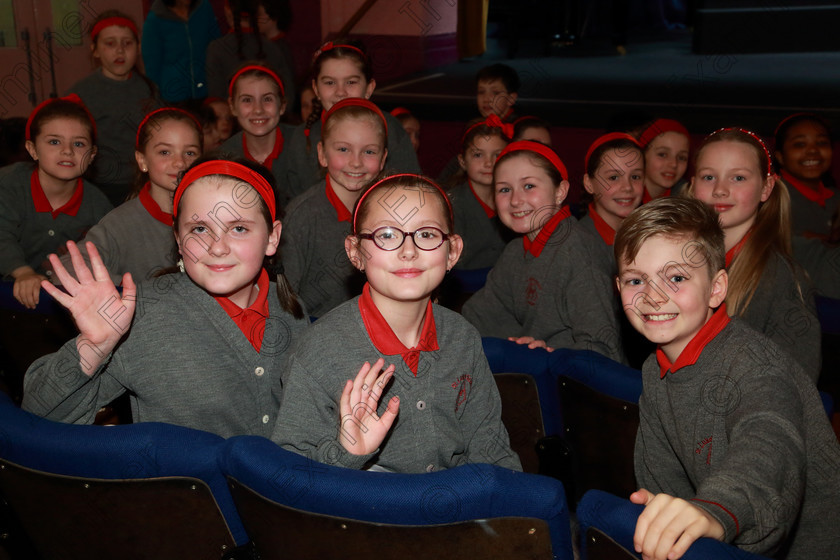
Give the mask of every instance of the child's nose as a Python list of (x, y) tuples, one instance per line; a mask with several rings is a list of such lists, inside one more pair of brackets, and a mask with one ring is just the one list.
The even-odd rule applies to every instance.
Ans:
[(229, 253), (229, 248), (224, 233), (223, 233), (217, 237), (211, 235), (211, 240), (210, 244), (208, 248), (208, 253), (213, 256), (223, 256)]
[(406, 236), (403, 243), (399, 249), (400, 257), (403, 258), (411, 258), (416, 256), (418, 250), (414, 241), (414, 236)]

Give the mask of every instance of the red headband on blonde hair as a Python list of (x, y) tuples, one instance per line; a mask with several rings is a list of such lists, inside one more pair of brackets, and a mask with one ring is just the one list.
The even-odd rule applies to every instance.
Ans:
[(25, 128), (25, 140), (31, 141), (31, 126), (37, 114), (47, 106), (57, 101), (65, 101), (73, 103), (79, 106), (84, 110), (88, 117), (92, 126), (93, 137), (92, 139), (95, 143), (96, 131), (96, 124), (93, 116), (77, 94), (73, 93), (67, 96), (58, 98), (48, 98), (34, 108), (27, 120)]
[(317, 50), (313, 56), (313, 60), (317, 59), (322, 53), (332, 50), (336, 48), (344, 48), (353, 50), (359, 53), (363, 60), (367, 60), (367, 56), (361, 49), (357, 47), (352, 45), (339, 43), (337, 44), (330, 41), (325, 43)]
[(421, 175), (410, 173), (402, 173), (388, 176), (376, 182), (363, 193), (356, 205), (353, 215), (352, 230), (354, 234), (357, 232), (357, 219), (359, 211), (368, 195), (372, 192), (384, 182), (392, 179), (406, 177), (414, 178), (425, 183), (434, 188), (442, 195), (446, 203), (450, 218), (454, 216), (452, 205), (446, 192), (436, 183), (427, 177)]
[(689, 138), (689, 132), (680, 122), (670, 119), (657, 119), (647, 128), (643, 131), (638, 140), (638, 142), (642, 147), (646, 147), (653, 139), (666, 132), (674, 132), (682, 134)]
[(196, 116), (186, 110), (174, 107), (163, 107), (155, 110), (147, 114), (140, 123), (137, 130), (135, 141), (135, 148), (137, 151), (141, 151), (140, 140), (141, 131), (150, 119), (154, 116), (164, 112), (176, 112), (190, 117), (195, 124), (200, 132), (204, 129)]
[(751, 137), (758, 142), (764, 153), (767, 158), (767, 176), (769, 177), (773, 174), (772, 167), (772, 161), (769, 150), (763, 140), (755, 133), (746, 129), (738, 127), (724, 127), (726, 128), (721, 128), (713, 132), (706, 137), (706, 141), (718, 134), (725, 132), (729, 132), (733, 131), (740, 132)]
[(612, 132), (603, 135), (594, 141), (589, 148), (586, 154), (585, 159), (584, 169), (588, 169), (589, 165), (589, 160), (596, 149), (608, 142), (616, 140), (628, 140), (641, 149), (642, 147), (639, 140), (626, 133), (620, 132)]
[(330, 116), (332, 116), (336, 111), (345, 107), (353, 106), (364, 107), (376, 113), (382, 121), (387, 135), (388, 127), (387, 121), (382, 111), (372, 102), (364, 98), (345, 98), (334, 104), (328, 111), (322, 112), (321, 117), (322, 126), (325, 125)]
[(91, 40), (95, 40), (96, 36), (104, 29), (111, 26), (119, 26), (129, 28), (136, 37), (140, 35), (134, 22), (126, 17), (118, 16), (111, 17), (106, 18), (96, 23), (93, 27), (90, 34)]
[(267, 205), (272, 222), (276, 216), (276, 209), (274, 192), (271, 186), (265, 178), (257, 172), (239, 163), (223, 160), (210, 160), (195, 166), (186, 173), (179, 183), (173, 198), (173, 218), (177, 218), (178, 207), (181, 198), (188, 187), (197, 180), (210, 175), (224, 175), (239, 179), (247, 183), (255, 189)]
[(461, 141), (462, 145), (471, 131), (480, 126), (486, 126), (492, 128), (500, 128), (502, 135), (508, 139), (512, 138), (514, 134), (514, 125), (503, 122), (498, 115), (492, 113), (484, 120), (474, 124), (466, 129), (462, 136)]
[(568, 173), (566, 168), (559, 156), (549, 147), (539, 142), (528, 140), (521, 140), (513, 142), (503, 149), (499, 155), (497, 161), (507, 154), (518, 151), (527, 151), (539, 154), (548, 160), (552, 165), (560, 174), (563, 180), (568, 180)]
[(263, 72), (273, 79), (277, 84), (279, 88), (281, 96), (285, 98), (285, 89), (281, 78), (272, 70), (262, 65), (247, 65), (236, 72), (229, 81), (228, 92), (229, 97), (233, 97), (234, 86), (237, 79), (245, 72), (255, 70)]

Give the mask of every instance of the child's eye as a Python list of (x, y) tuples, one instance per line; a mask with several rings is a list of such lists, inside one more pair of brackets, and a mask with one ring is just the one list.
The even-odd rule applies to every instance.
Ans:
[(365, 150), (365, 154), (368, 155), (377, 155), (378, 153), (378, 151), (373, 149), (367, 149), (369, 150)]
[(396, 233), (392, 229), (388, 228), (381, 228), (375, 232), (375, 238), (384, 241), (392, 240), (396, 238)]
[(610, 181), (616, 181), (618, 180), (620, 176), (616, 174), (611, 174), (613, 175), (610, 175), (606, 178)]
[(325, 85), (330, 86), (334, 85), (334, 81), (330, 80), (325, 80), (321, 82)]
[(422, 239), (433, 240), (437, 238), (438, 234), (436, 230), (432, 229), (421, 229), (417, 230), (416, 234), (419, 234)]
[(335, 149), (339, 152), (345, 153), (349, 152), (349, 149), (346, 147), (338, 147)]
[(667, 158), (669, 154), (665, 151), (660, 152), (656, 153), (657, 156), (661, 158)]
[(263, 102), (266, 103), (274, 103), (275, 101), (275, 96), (273, 95), (268, 95), (263, 98)]
[(677, 156), (677, 160), (680, 162), (687, 162), (688, 160), (688, 156), (684, 154), (681, 154)]
[(60, 142), (56, 139), (49, 139), (47, 142), (48, 144), (53, 145), (58, 145), (59, 143)]
[(640, 278), (634, 277), (629, 277), (631, 278), (626, 278), (623, 283), (626, 285), (631, 286), (638, 286), (642, 285), (642, 281)]
[(74, 146), (78, 148), (82, 148), (86, 147), (86, 143), (83, 141), (75, 141), (74, 144)]
[(189, 150), (184, 154), (188, 157), (198, 157), (198, 152), (191, 150)]
[(527, 183), (523, 186), (525, 190), (529, 190), (535, 188), (537, 186), (531, 183)]
[(704, 174), (706, 175), (701, 175), (700, 179), (703, 181), (710, 181), (714, 180), (714, 176), (709, 174)]
[(502, 193), (503, 194), (511, 192), (509, 187), (498, 187), (497, 190), (498, 193)]
[(166, 156), (170, 154), (169, 150), (161, 150), (157, 153), (159, 153), (159, 155)]
[(202, 225), (197, 225), (193, 227), (192, 227), (190, 231), (195, 234), (199, 234), (199, 235), (204, 233), (207, 231), (206, 226)]
[(642, 175), (638, 174), (632, 174), (631, 176), (631, 180), (638, 181), (638, 180), (642, 180)]
[(742, 175), (737, 175), (733, 177), (734, 180), (738, 182), (745, 181), (746, 179), (747, 178)]
[(234, 233), (241, 234), (247, 233), (248, 231), (247, 227), (246, 227), (242, 225), (236, 225), (231, 228)]

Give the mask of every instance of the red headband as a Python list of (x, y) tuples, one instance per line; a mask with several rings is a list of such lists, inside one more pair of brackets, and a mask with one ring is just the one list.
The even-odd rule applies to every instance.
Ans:
[(404, 107), (397, 107), (390, 111), (391, 116), (397, 117), (401, 115), (411, 115), (411, 111), (408, 109)]
[(773, 174), (772, 167), (772, 161), (769, 150), (763, 140), (755, 133), (746, 129), (738, 127), (727, 127), (725, 128), (721, 128), (713, 132), (706, 137), (707, 140), (716, 135), (723, 132), (735, 131), (740, 132), (749, 136), (756, 140), (763, 150), (767, 158), (767, 176), (771, 176)]
[(462, 145), (471, 131), (480, 126), (486, 126), (492, 128), (500, 128), (502, 135), (508, 139), (512, 138), (514, 134), (514, 125), (505, 123), (501, 120), (499, 116), (492, 112), (485, 120), (474, 124), (466, 129), (461, 139)]
[(95, 144), (96, 134), (96, 126), (95, 119), (77, 94), (73, 93), (67, 96), (58, 98), (48, 98), (35, 107), (27, 120), (25, 128), (25, 140), (31, 141), (31, 126), (37, 114), (47, 106), (57, 101), (67, 101), (80, 106), (86, 113), (91, 123), (93, 134), (92, 140)]
[(688, 137), (690, 132), (680, 122), (670, 119), (658, 119), (642, 132), (637, 142), (644, 148), (654, 139), (661, 134), (668, 132), (674, 132), (682, 134)]
[(257, 65), (247, 65), (236, 72), (231, 78), (229, 82), (228, 93), (229, 97), (233, 97), (234, 86), (237, 79), (244, 73), (248, 71), (255, 70), (261, 71), (271, 77), (277, 84), (279, 88), (281, 96), (285, 98), (285, 89), (281, 78), (273, 71), (265, 66)]
[(357, 233), (357, 218), (359, 210), (362, 206), (364, 201), (368, 195), (384, 182), (393, 179), (403, 177), (410, 177), (422, 181), (435, 188), (443, 197), (446, 203), (450, 218), (454, 215), (452, 206), (448, 196), (444, 190), (436, 183), (427, 177), (411, 173), (402, 173), (388, 176), (378, 181), (366, 190), (357, 202), (353, 215), (353, 232)]
[(255, 171), (239, 163), (225, 160), (213, 160), (204, 162), (193, 167), (182, 177), (175, 192), (173, 200), (173, 218), (177, 217), (178, 208), (181, 197), (187, 188), (198, 179), (212, 175), (224, 175), (239, 179), (247, 183), (255, 189), (267, 205), (272, 221), (276, 218), (276, 211), (274, 191), (268, 181), (261, 175)]
[[(820, 123), (826, 130), (830, 130), (830, 127), (825, 119), (816, 113), (804, 112), (798, 112), (785, 117), (777, 126), (774, 131), (774, 137), (778, 136), (780, 129), (789, 121), (796, 118), (805, 117), (810, 120)], [(776, 149), (781, 149), (781, 146), (776, 146)]]
[(539, 142), (527, 140), (519, 140), (511, 143), (506, 147), (502, 151), (497, 158), (497, 162), (504, 156), (509, 153), (517, 151), (528, 151), (536, 153), (547, 159), (557, 170), (560, 174), (563, 180), (568, 180), (568, 173), (566, 168), (559, 156), (549, 147)]
[(584, 169), (588, 169), (590, 158), (596, 149), (608, 142), (616, 140), (628, 140), (641, 149), (642, 147), (637, 139), (627, 133), (619, 132), (612, 132), (604, 135), (595, 140), (589, 148), (586, 154), (585, 159)]
[(384, 125), (386, 136), (388, 128), (387, 121), (382, 111), (372, 102), (364, 98), (345, 98), (334, 104), (328, 111), (322, 112), (321, 117), (322, 126), (324, 126), (329, 118), (331, 116), (338, 110), (350, 106), (357, 106), (366, 108), (376, 113), (381, 119)]
[(125, 27), (131, 30), (136, 38), (139, 34), (137, 28), (134, 22), (127, 18), (119, 16), (106, 18), (96, 23), (93, 27), (90, 34), (91, 40), (95, 40), (96, 36), (104, 29), (111, 26), (118, 26)]
[(313, 60), (317, 59), (322, 53), (332, 50), (336, 48), (344, 48), (353, 50), (359, 53), (363, 60), (367, 61), (367, 55), (359, 48), (355, 46), (341, 43), (336, 44), (331, 41), (323, 44), (315, 53), (313, 57)]
[(198, 119), (191, 113), (182, 109), (174, 107), (166, 107), (157, 109), (147, 114), (140, 123), (137, 130), (135, 142), (135, 149), (140, 152), (142, 149), (140, 145), (140, 138), (141, 132), (149, 120), (154, 116), (163, 112), (175, 112), (183, 114), (191, 118), (200, 132), (204, 129)]

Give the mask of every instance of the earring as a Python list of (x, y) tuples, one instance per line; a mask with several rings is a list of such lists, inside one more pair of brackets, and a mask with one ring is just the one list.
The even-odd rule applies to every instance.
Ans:
[(177, 265), (181, 273), (185, 273), (185, 268), (183, 258), (182, 258), (178, 260)]
[(148, 171), (148, 170), (145, 166), (141, 168), (141, 170), (143, 173), (147, 173)]

